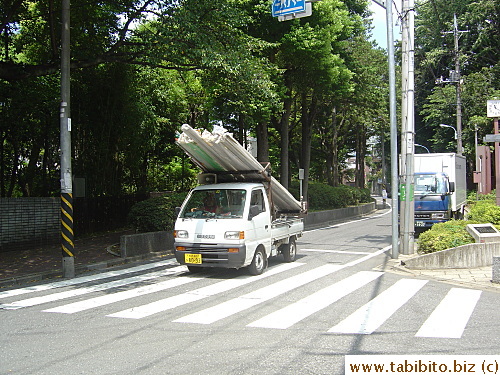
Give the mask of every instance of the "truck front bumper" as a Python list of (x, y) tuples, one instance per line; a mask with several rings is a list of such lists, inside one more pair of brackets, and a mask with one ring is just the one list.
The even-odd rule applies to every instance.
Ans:
[[(234, 245), (230, 246), (226, 244), (195, 244), (191, 243), (175, 242), (174, 247), (175, 256), (178, 262), (182, 265), (205, 267), (238, 268), (240, 268), (244, 265), (246, 257), (246, 245)], [(186, 255), (189, 254), (201, 254), (201, 263), (191, 263), (190, 261), (186, 262), (187, 259), (192, 258)]]

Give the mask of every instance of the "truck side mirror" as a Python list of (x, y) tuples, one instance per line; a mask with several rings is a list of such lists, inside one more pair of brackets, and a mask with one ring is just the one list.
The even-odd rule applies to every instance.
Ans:
[(455, 182), (449, 182), (449, 193), (451, 193), (455, 192)]
[(249, 213), (248, 220), (253, 220), (251, 219), (261, 213), (261, 211), (258, 205), (251, 205), (250, 208)]
[(180, 213), (181, 209), (181, 207), (175, 207), (175, 217), (178, 217)]

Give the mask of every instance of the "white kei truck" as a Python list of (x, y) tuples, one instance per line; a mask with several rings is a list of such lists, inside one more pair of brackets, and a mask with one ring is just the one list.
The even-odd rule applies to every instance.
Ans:
[(299, 202), (277, 181), (269, 175), (268, 170), (255, 160), (229, 133), (222, 131), (211, 133), (206, 130), (203, 134), (184, 124), (183, 131), (177, 142), (203, 171), (199, 176), (199, 181), (203, 183), (192, 190), (178, 210), (174, 231), (174, 249), (176, 258), (179, 263), (187, 266), (191, 272), (198, 272), (208, 267), (233, 268), (238, 269), (246, 266), (251, 275), (260, 275), (265, 271), (269, 257), (281, 254), (286, 262), (295, 262), (297, 249), (296, 240), (302, 236), (304, 225), (302, 216), (305, 214), (304, 205)]

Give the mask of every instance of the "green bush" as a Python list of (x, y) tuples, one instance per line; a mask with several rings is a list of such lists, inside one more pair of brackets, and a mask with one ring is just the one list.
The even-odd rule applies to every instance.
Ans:
[(500, 225), (500, 207), (496, 205), (495, 201), (487, 200), (481, 200), (471, 205), (470, 210), (467, 216), (468, 220), (470, 220), (479, 223), (491, 223), (495, 225)]
[[(315, 182), (310, 182), (308, 189), (308, 206), (310, 210), (316, 210), (314, 211), (333, 209), (342, 208), (355, 205), (362, 203), (368, 203), (372, 201), (369, 189), (361, 189), (344, 185), (333, 187), (327, 184)], [(296, 199), (299, 199), (299, 182), (294, 180), (289, 190)]]
[(175, 207), (180, 207), (187, 193), (183, 193), (174, 193), (156, 198), (152, 198), (139, 202), (132, 207), (128, 216), (128, 222), (135, 227), (138, 232), (148, 232), (169, 230), (173, 230), (175, 221)]
[(426, 254), (436, 252), (470, 243), (474, 243), (474, 239), (465, 229), (466, 225), (471, 223), (470, 221), (458, 220), (452, 220), (447, 222), (434, 224), (431, 229), (420, 234), (418, 241), (418, 252)]

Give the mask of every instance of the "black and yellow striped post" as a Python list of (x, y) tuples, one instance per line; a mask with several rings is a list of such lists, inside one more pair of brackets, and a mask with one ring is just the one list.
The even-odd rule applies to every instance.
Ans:
[[(73, 220), (73, 199), (71, 193), (61, 193), (61, 242), (63, 261), (63, 270), (68, 269), (74, 268), (74, 243)], [(65, 277), (72, 277), (72, 275), (66, 275), (65, 273)], [(69, 273), (71, 274), (73, 271), (70, 270)]]

